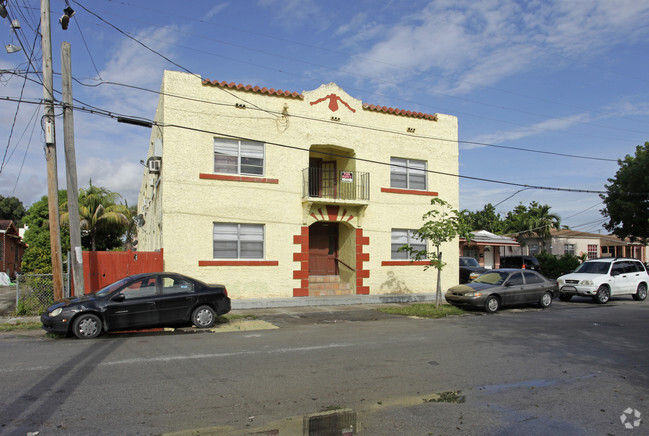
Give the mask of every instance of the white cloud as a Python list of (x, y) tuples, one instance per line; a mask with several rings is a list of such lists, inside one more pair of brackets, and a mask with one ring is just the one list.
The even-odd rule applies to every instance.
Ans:
[(204, 18), (208, 19), (213, 17), (217, 15), (223, 10), (230, 5), (228, 4), (230, 3), (219, 3), (213, 7), (207, 12), (205, 13)]
[[(162, 72), (166, 69), (178, 70), (180, 68), (170, 63), (157, 54), (130, 39), (122, 42), (113, 52), (105, 67), (100, 73), (102, 78), (107, 81), (155, 90), (159, 89), (162, 78)], [(115, 86), (104, 86), (98, 89), (106, 99), (106, 109), (131, 115), (152, 116), (152, 108), (156, 107), (158, 96), (152, 93), (144, 92), (139, 92), (131, 88)], [(169, 27), (144, 29), (136, 34), (134, 38), (153, 50), (172, 60), (176, 53), (170, 49), (180, 39), (177, 26), (167, 26)]]
[(120, 194), (130, 204), (137, 204), (137, 198), (141, 183), (144, 171), (144, 167), (137, 161), (134, 162), (125, 158), (111, 159), (106, 159), (90, 158), (84, 162), (84, 165), (78, 168), (79, 188), (87, 188), (91, 179), (94, 186), (100, 186)]
[[(465, 94), (478, 87), (496, 84), (502, 79), (530, 69), (542, 58), (554, 57), (557, 65), (556, 55), (577, 57), (566, 61), (574, 63), (595, 58), (605, 46), (610, 46), (611, 39), (626, 40), (647, 36), (647, 27), (643, 24), (649, 20), (649, 5), (645, 2), (626, 0), (615, 2), (600, 0), (565, 2), (558, 0), (552, 2), (480, 1), (459, 0), (451, 2), (432, 1), (421, 12), (406, 16), (374, 36), (369, 47), (348, 62), (344, 69), (365, 77), (373, 78), (378, 84), (392, 82), (399, 84), (416, 77), (427, 78), (426, 82), (435, 81), (435, 91), (452, 94)], [(347, 33), (356, 26), (353, 18), (348, 25), (339, 28)], [(346, 40), (354, 39), (354, 35), (346, 36)], [(365, 29), (359, 28), (357, 33), (364, 33)]]
[[(469, 139), (470, 142), (475, 142), (493, 144), (498, 144), (504, 142), (542, 134), (555, 131), (565, 130), (577, 124), (590, 121), (590, 115), (585, 113), (565, 117), (549, 119), (527, 126), (513, 130), (493, 132)], [(481, 146), (474, 144), (465, 144), (462, 149), (476, 148)]]

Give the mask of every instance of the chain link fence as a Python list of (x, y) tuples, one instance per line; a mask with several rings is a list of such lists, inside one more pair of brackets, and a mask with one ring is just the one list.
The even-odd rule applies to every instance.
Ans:
[[(39, 315), (54, 301), (53, 294), (53, 278), (52, 274), (26, 274), (16, 276), (16, 315), (21, 316), (28, 316)], [(65, 297), (70, 296), (69, 273), (64, 273), (63, 278), (64, 286), (63, 293)]]

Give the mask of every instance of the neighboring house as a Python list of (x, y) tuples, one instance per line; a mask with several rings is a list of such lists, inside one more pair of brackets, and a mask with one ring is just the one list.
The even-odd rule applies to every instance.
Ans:
[(519, 238), (526, 254), (533, 255), (544, 250), (558, 256), (566, 254), (572, 254), (578, 256), (586, 254), (589, 259), (601, 257), (627, 257), (634, 258), (647, 262), (647, 246), (639, 242), (632, 242), (618, 238), (617, 236), (583, 232), (567, 229), (552, 229), (550, 240), (544, 240), (538, 237)]
[[(332, 83), (302, 93), (211, 81), (186, 73), (165, 71), (139, 201), (138, 249), (146, 251), (164, 249), (164, 270), (188, 274), (209, 283), (224, 283), (233, 298), (270, 298), (333, 295), (435, 292), (435, 274), (423, 271), (425, 262), (410, 262), (408, 253), (397, 250), (406, 243), (416, 248), (424, 245), (413, 237), (413, 231), (423, 224), (422, 215), (431, 209), (430, 199), (437, 195), (459, 209), (457, 117), (446, 115), (434, 115), (365, 104)], [(441, 274), (444, 288), (458, 283), (458, 243), (454, 241), (441, 246), (448, 266)]]
[(499, 268), (501, 252), (520, 250), (520, 245), (515, 239), (504, 236), (497, 235), (484, 230), (471, 232), (469, 244), (464, 238), (460, 238), (459, 249), (461, 255), (476, 258), (481, 266), (488, 269)]
[(4, 272), (13, 280), (21, 270), (21, 263), (23, 255), (25, 251), (26, 245), (22, 240), (18, 229), (12, 220), (0, 220), (0, 272)]

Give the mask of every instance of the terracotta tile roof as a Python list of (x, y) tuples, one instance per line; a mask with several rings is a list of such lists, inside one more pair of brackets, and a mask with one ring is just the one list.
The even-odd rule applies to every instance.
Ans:
[(240, 84), (242, 83), (236, 84), (233, 82), (228, 83), (224, 81), (220, 82), (216, 81), (211, 81), (208, 79), (203, 79), (202, 83), (205, 85), (210, 85), (219, 87), (223, 88), (227, 88), (259, 93), (273, 95), (288, 97), (301, 99), (305, 98), (300, 93), (283, 90), (280, 89), (276, 90), (273, 88), (269, 89), (265, 87), (261, 88), (258, 86), (246, 85)]
[(422, 118), (434, 121), (438, 120), (437, 114), (426, 114), (426, 113), (410, 111), (401, 109), (383, 106), (363, 104), (363, 108), (367, 110), (377, 111), (387, 113), (418, 118)]
[[(265, 87), (261, 88), (257, 86), (239, 84), (232, 82), (229, 83), (224, 81), (219, 82), (215, 80), (203, 79), (201, 84), (225, 88), (241, 90), (259, 93), (293, 98), (304, 99), (304, 97), (301, 93), (278, 89), (271, 88), (269, 89)], [(430, 114), (405, 110), (396, 108), (376, 105), (363, 104), (363, 109), (373, 111), (386, 113), (417, 118), (421, 118), (435, 121), (439, 120), (437, 114)]]

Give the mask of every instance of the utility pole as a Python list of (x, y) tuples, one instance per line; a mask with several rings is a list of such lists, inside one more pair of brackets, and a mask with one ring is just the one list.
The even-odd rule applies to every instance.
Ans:
[(43, 67), (44, 118), (48, 189), (48, 204), (53, 284), (53, 295), (55, 300), (63, 298), (62, 262), (58, 197), (58, 178), (55, 133), (54, 112), (53, 83), (51, 36), (50, 19), (50, 7), (49, 0), (41, 0), (41, 24)]
[(74, 129), (71, 69), (71, 48), (69, 42), (62, 42), (61, 47), (62, 73), (63, 118), (64, 122), (64, 143), (66, 167), (68, 209), (71, 251), (71, 255), (68, 261), (72, 269), (74, 288), (74, 295), (81, 295), (85, 294), (84, 283), (83, 263), (78, 200), (78, 189), (74, 135)]

